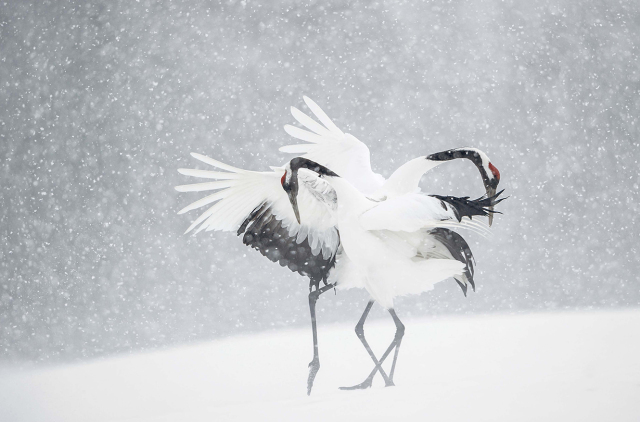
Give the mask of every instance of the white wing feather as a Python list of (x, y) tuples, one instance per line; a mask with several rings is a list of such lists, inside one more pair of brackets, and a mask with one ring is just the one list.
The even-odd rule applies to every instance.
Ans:
[(314, 255), (322, 253), (325, 260), (338, 249), (339, 239), (335, 232), (336, 218), (327, 207), (317, 206), (317, 200), (309, 190), (304, 189), (299, 193), (298, 204), (303, 221), (303, 225), (298, 225), (286, 192), (282, 188), (280, 180), (284, 169), (276, 168), (270, 172), (258, 172), (242, 170), (202, 155), (193, 153), (192, 157), (227, 172), (219, 172), (191, 169), (181, 169), (180, 173), (190, 176), (201, 177), (208, 179), (218, 179), (218, 181), (177, 186), (176, 190), (183, 192), (214, 190), (218, 191), (194, 202), (179, 211), (180, 214), (214, 203), (191, 224), (186, 233), (196, 229), (195, 233), (205, 230), (236, 231), (245, 220), (255, 209), (267, 202), (275, 216), (288, 229), (289, 235), (299, 243), (308, 238)]
[(449, 224), (458, 223), (454, 213), (448, 204), (436, 198), (417, 193), (404, 195), (381, 202), (360, 216), (360, 224), (367, 230), (383, 230), (412, 232), (425, 228), (441, 227), (443, 220)]
[(371, 170), (370, 153), (367, 146), (350, 134), (346, 134), (340, 130), (316, 103), (307, 97), (303, 97), (305, 102), (311, 111), (320, 122), (319, 123), (296, 108), (291, 108), (292, 115), (305, 129), (285, 124), (285, 131), (293, 137), (308, 143), (285, 146), (280, 148), (281, 152), (300, 154), (305, 158), (312, 160), (329, 168), (347, 180), (363, 193), (371, 194), (383, 184), (384, 178)]

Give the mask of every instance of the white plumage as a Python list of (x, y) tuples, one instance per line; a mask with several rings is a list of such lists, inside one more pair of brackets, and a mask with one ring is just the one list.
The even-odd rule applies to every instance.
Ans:
[(191, 169), (178, 169), (182, 174), (213, 179), (222, 179), (223, 181), (177, 186), (176, 190), (184, 192), (219, 190), (189, 205), (177, 213), (181, 214), (216, 202), (196, 219), (184, 233), (189, 233), (197, 227), (195, 233), (205, 230), (234, 231), (245, 221), (252, 211), (264, 203), (269, 205), (276, 219), (281, 220), (284, 227), (288, 229), (289, 235), (299, 244), (308, 238), (314, 255), (318, 255), (321, 251), (326, 260), (338, 249), (339, 239), (335, 227), (335, 217), (315, 206), (315, 192), (306, 191), (301, 195), (299, 203), (301, 211), (311, 224), (298, 224), (293, 213), (286, 194), (281, 187), (282, 169), (268, 172), (257, 172), (244, 170), (230, 166), (199, 154), (191, 153), (193, 157), (210, 165), (226, 171), (226, 173)]
[[(288, 196), (298, 222), (304, 221), (304, 216), (298, 209), (298, 197), (308, 191), (316, 201), (316, 207), (334, 216), (340, 235), (340, 249), (329, 281), (342, 288), (362, 287), (372, 296), (356, 328), (356, 333), (375, 364), (374, 368), (364, 382), (345, 389), (369, 388), (376, 373), (380, 372), (387, 386), (393, 385), (393, 377), (399, 349), (404, 333), (404, 326), (393, 309), (394, 299), (398, 296), (421, 293), (432, 289), (436, 283), (451, 277), (456, 279), (466, 294), (468, 282), (473, 286), (473, 268), (471, 251), (462, 237), (446, 227), (465, 226), (463, 218), (490, 215), (499, 195), (475, 200), (453, 197), (429, 196), (419, 193), (398, 193), (391, 198), (373, 199), (367, 197), (352, 184), (328, 168), (305, 158), (298, 157), (291, 160), (285, 169), (282, 185)], [(374, 301), (388, 310), (396, 325), (396, 335), (384, 354), (378, 360), (365, 339), (363, 327)], [(388, 376), (381, 364), (395, 348), (394, 359)]]
[[(179, 214), (215, 203), (197, 218), (186, 231), (187, 233), (200, 226), (194, 233), (206, 230), (236, 231), (255, 208), (266, 202), (272, 205), (276, 218), (290, 229), (290, 234), (300, 242), (308, 236), (313, 244), (322, 244), (324, 253), (336, 253), (335, 232), (330, 230), (332, 218), (324, 209), (317, 210), (305, 196), (300, 198), (300, 212), (306, 216), (302, 225), (297, 224), (279, 183), (285, 167), (273, 167), (271, 172), (259, 172), (243, 170), (193, 152), (192, 157), (226, 172), (189, 169), (178, 169), (181, 174), (219, 181), (177, 186), (176, 190), (183, 192), (217, 191), (180, 210)], [(444, 162), (424, 156), (412, 159), (397, 169), (388, 180), (371, 170), (369, 148), (353, 136), (340, 130), (314, 101), (304, 96), (305, 102), (321, 124), (294, 107), (291, 108), (292, 115), (305, 129), (287, 125), (285, 129), (290, 135), (308, 143), (281, 147), (280, 151), (301, 154), (305, 158), (326, 166), (348, 181), (362, 193), (376, 200), (384, 200), (419, 191), (419, 182), (424, 173)], [(478, 153), (485, 168), (489, 163), (488, 157), (482, 151), (471, 148), (458, 149)], [(467, 226), (479, 226), (471, 221)]]
[(372, 171), (370, 161), (370, 153), (368, 147), (351, 134), (342, 132), (313, 100), (305, 96), (303, 101), (320, 121), (322, 125), (294, 107), (290, 107), (293, 117), (308, 130), (285, 124), (285, 131), (293, 137), (308, 143), (280, 147), (280, 151), (295, 154), (325, 166), (347, 180), (362, 193), (377, 200), (419, 191), (419, 182), (425, 173), (446, 161), (456, 158), (466, 158), (471, 160), (479, 169), (486, 184), (496, 179), (495, 173), (489, 168), (490, 160), (484, 152), (476, 148), (466, 147), (445, 151), (448, 157), (423, 156), (415, 158), (402, 165), (386, 180), (379, 174)]
[[(298, 172), (298, 177), (304, 187), (299, 189), (299, 194), (321, 189), (325, 195), (311, 195), (320, 202), (315, 207), (324, 207), (335, 215), (335, 220), (340, 231), (341, 245), (344, 251), (338, 258), (342, 275), (336, 274), (337, 286), (342, 288), (363, 287), (369, 292), (373, 299), (386, 308), (392, 308), (394, 297), (431, 290), (436, 283), (451, 277), (462, 279), (467, 265), (444, 254), (438, 257), (424, 253), (428, 246), (436, 243), (428, 230), (444, 225), (465, 226), (459, 223), (452, 208), (438, 199), (417, 193), (406, 194), (381, 202), (373, 201), (365, 196), (346, 180), (340, 177), (323, 176), (324, 180), (312, 171), (302, 168)], [(322, 200), (328, 197), (328, 184), (335, 192), (337, 206)], [(301, 220), (304, 224), (304, 215), (301, 211)]]
[[(377, 301), (389, 309), (397, 327), (403, 327), (391, 307), (395, 296), (429, 290), (436, 282), (454, 276), (466, 294), (467, 284), (473, 285), (473, 266), (471, 253), (463, 238), (442, 228), (464, 226), (476, 230), (485, 228), (474, 221), (456, 221), (450, 204), (418, 194), (421, 175), (443, 162), (458, 158), (469, 158), (480, 171), (489, 197), (494, 193), (500, 176), (482, 151), (470, 148), (455, 149), (413, 159), (396, 170), (388, 180), (371, 170), (369, 148), (353, 136), (341, 131), (315, 102), (304, 96), (304, 101), (318, 120), (314, 120), (296, 108), (291, 109), (292, 115), (304, 128), (287, 125), (284, 131), (305, 143), (282, 147), (280, 151), (297, 154), (327, 167), (340, 175), (344, 186), (333, 186), (317, 176), (301, 174), (306, 187), (296, 194), (297, 208), (301, 220), (297, 219), (282, 183), (290, 183), (291, 174), (285, 171), (285, 167), (271, 167), (271, 171), (261, 172), (243, 170), (196, 153), (191, 154), (194, 158), (219, 170), (179, 169), (180, 174), (207, 180), (203, 182), (175, 187), (179, 192), (212, 192), (180, 210), (180, 214), (203, 207), (209, 206), (185, 231), (197, 233), (204, 230), (237, 231), (245, 244), (259, 251), (270, 260), (308, 277), (310, 281), (309, 299), (314, 341), (314, 358), (310, 365), (308, 394), (319, 367), (315, 314), (315, 302), (320, 294), (336, 284), (342, 288), (365, 287)], [(397, 334), (392, 346), (397, 348), (389, 378), (380, 366), (386, 355), (378, 363), (369, 350), (376, 366), (368, 380), (356, 388), (367, 387), (376, 371), (380, 371), (387, 385), (391, 385), (400, 340)], [(358, 204), (345, 211), (348, 201), (344, 199), (347, 190)], [(371, 302), (363, 315), (362, 324), (371, 306)], [(373, 263), (375, 257), (385, 257)], [(326, 287), (319, 288), (322, 280)]]

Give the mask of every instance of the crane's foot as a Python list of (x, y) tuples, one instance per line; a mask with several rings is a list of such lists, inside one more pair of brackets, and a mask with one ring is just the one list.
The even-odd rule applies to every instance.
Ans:
[(345, 387), (339, 387), (340, 390), (353, 390), (370, 388), (372, 384), (373, 383), (369, 380), (365, 380), (365, 381), (359, 384), (353, 386)]
[[(372, 385), (373, 375), (375, 375), (375, 369), (372, 375), (371, 375), (361, 383), (353, 386), (345, 387), (339, 387), (340, 390), (353, 390), (370, 388)], [(395, 385), (392, 380), (388, 380), (390, 381), (385, 383), (385, 387), (395, 386)]]
[(307, 394), (310, 395), (316, 375), (320, 368), (320, 366), (319, 359), (314, 358), (309, 364), (309, 372), (307, 390)]
[[(345, 387), (339, 387), (340, 390), (353, 390), (370, 388), (372, 385), (373, 375), (375, 375), (375, 371), (374, 370), (373, 374), (368, 377), (361, 383), (353, 386)], [(385, 386), (392, 386), (394, 385), (392, 381), (388, 384)]]

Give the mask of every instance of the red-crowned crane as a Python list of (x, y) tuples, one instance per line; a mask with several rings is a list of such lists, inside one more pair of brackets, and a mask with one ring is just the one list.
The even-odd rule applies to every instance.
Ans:
[[(319, 296), (334, 286), (328, 280), (335, 266), (340, 243), (335, 217), (318, 205), (310, 192), (302, 192), (298, 198), (299, 209), (306, 217), (302, 224), (298, 223), (281, 184), (285, 167), (272, 167), (272, 171), (258, 172), (240, 169), (192, 152), (193, 157), (222, 171), (179, 169), (180, 173), (213, 181), (175, 187), (180, 192), (217, 191), (179, 210), (181, 214), (207, 205), (211, 206), (197, 218), (186, 231), (197, 233), (204, 230), (236, 231), (245, 244), (257, 250), (272, 261), (308, 277), (310, 281), (309, 303), (312, 323), (314, 356), (311, 362), (307, 386), (309, 394), (319, 367), (315, 305)], [(379, 201), (417, 191), (421, 175), (443, 162), (459, 158), (466, 158), (472, 161), (479, 170), (488, 196), (494, 195), (500, 176), (485, 153), (475, 148), (457, 148), (413, 159), (401, 166), (386, 180), (371, 170), (368, 147), (348, 133), (343, 133), (311, 99), (304, 97), (304, 101), (321, 124), (292, 106), (291, 111), (295, 119), (308, 130), (288, 125), (284, 128), (289, 134), (308, 143), (283, 147), (280, 151), (302, 154), (304, 158), (311, 159), (342, 175), (364, 194)], [(472, 221), (465, 221), (469, 228), (482, 230), (483, 227)], [(458, 280), (466, 295), (467, 280)], [(473, 284), (472, 276), (468, 281)]]
[[(326, 210), (333, 218), (340, 235), (340, 248), (336, 260), (335, 268), (330, 281), (339, 288), (361, 287), (367, 290), (372, 297), (356, 327), (356, 333), (376, 366), (363, 383), (342, 389), (358, 389), (370, 387), (374, 376), (379, 371), (387, 386), (392, 386), (397, 357), (404, 331), (404, 326), (393, 309), (394, 297), (429, 291), (438, 282), (448, 278), (455, 278), (466, 293), (466, 282), (472, 283), (473, 268), (471, 251), (463, 238), (447, 227), (465, 227), (464, 217), (489, 216), (494, 212), (493, 207), (503, 199), (497, 199), (502, 192), (475, 200), (446, 196), (407, 193), (383, 200), (374, 200), (364, 195), (348, 181), (326, 167), (307, 159), (293, 158), (285, 168), (282, 186), (287, 193), (298, 223), (314, 219), (320, 209)], [(396, 336), (380, 359), (375, 356), (364, 336), (364, 323), (374, 302), (378, 303), (388, 310), (396, 326)], [(315, 200), (314, 215), (307, 217), (300, 208), (298, 198), (306, 192)], [(380, 366), (395, 347), (395, 352), (389, 375)], [(311, 209), (305, 196), (305, 210)]]

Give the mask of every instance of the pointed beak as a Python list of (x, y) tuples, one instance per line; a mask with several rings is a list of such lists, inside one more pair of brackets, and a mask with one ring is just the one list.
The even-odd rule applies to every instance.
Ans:
[[(488, 198), (493, 197), (496, 193), (497, 188), (500, 181), (500, 173), (498, 169), (489, 161), (488, 166), (490, 171), (494, 179), (490, 182), (485, 179), (485, 186)], [(493, 219), (493, 212), (489, 212), (489, 226), (491, 226)], [(490, 211), (493, 211), (495, 205), (491, 205), (489, 208)]]
[(297, 170), (293, 172), (292, 178), (291, 176), (287, 182), (283, 176), (283, 182), (282, 186), (287, 194), (295, 215), (298, 224), (302, 223), (301, 222), (297, 201), (298, 191), (299, 190), (297, 174)]
[(288, 190), (287, 193), (294, 212), (295, 216), (297, 220), (298, 224), (301, 224), (300, 216), (297, 201), (297, 191), (295, 194), (292, 190)]
[[(486, 190), (486, 194), (488, 198), (492, 197), (496, 194), (496, 190), (497, 186), (496, 187), (492, 187), (488, 185), (485, 186)], [(493, 212), (490, 212), (488, 218), (488, 223), (490, 227), (492, 225), (493, 217)], [(494, 211), (494, 205), (492, 205), (488, 207), (490, 211)]]

